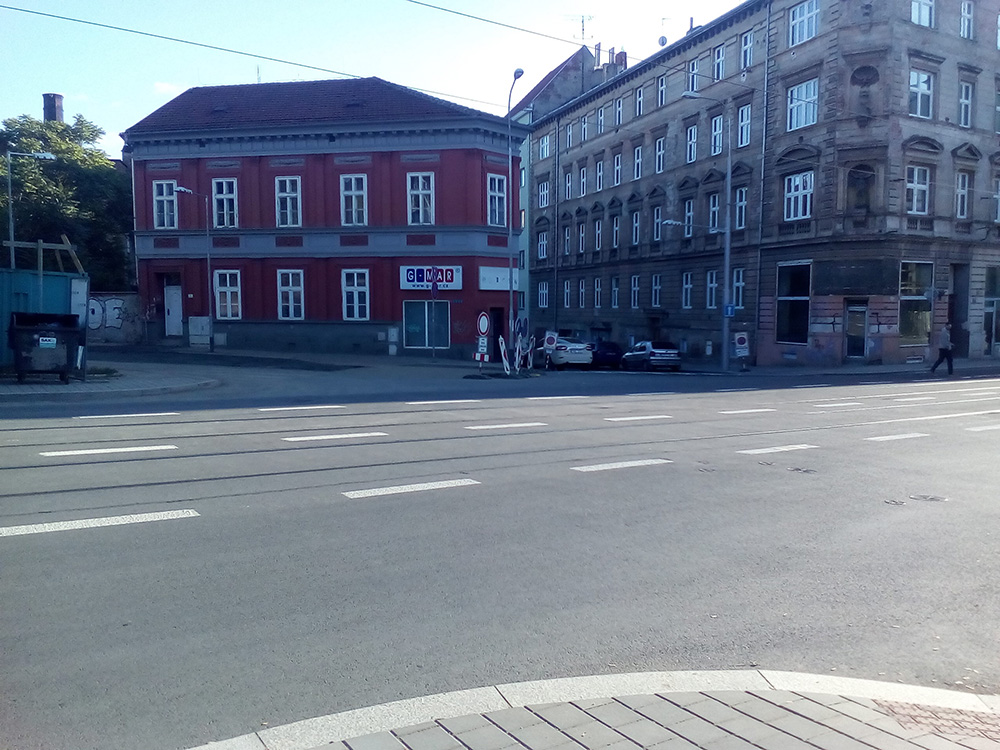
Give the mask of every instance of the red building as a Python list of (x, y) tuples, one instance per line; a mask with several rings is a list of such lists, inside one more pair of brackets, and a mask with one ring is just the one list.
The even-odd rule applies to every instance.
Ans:
[(518, 218), (517, 191), (509, 191), (509, 175), (520, 173), (516, 156), (525, 130), (502, 119), (374, 78), (194, 88), (188, 90), (123, 133), (134, 174), (135, 241), (140, 289), (152, 331), (167, 337), (214, 333), (217, 346), (404, 354), (442, 348), (455, 356), (470, 356), (476, 341), (475, 321), (481, 310), (491, 313), (494, 333), (507, 331), (510, 280), (519, 227), (507, 228), (510, 217)]

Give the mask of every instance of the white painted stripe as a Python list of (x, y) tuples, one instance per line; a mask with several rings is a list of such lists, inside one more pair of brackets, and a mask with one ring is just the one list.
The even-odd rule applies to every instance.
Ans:
[(350, 491), (342, 493), (346, 497), (356, 499), (424, 491), (475, 485), (481, 483), (471, 479), (460, 479), (405, 485)]
[(797, 445), (789, 445), (772, 447), (768, 448), (754, 449), (738, 451), (738, 453), (750, 455), (756, 455), (774, 453), (794, 451), (817, 448), (818, 446), (807, 444), (801, 444)]
[(662, 459), (648, 459), (644, 460), (639, 460), (616, 462), (611, 463), (576, 467), (571, 467), (571, 470), (582, 472), (594, 472), (644, 466), (666, 464), (672, 463), (672, 460)]
[(993, 425), (988, 425), (966, 428), (967, 431), (976, 432), (988, 431), (995, 430), (1000, 430), (1000, 424), (995, 424)]
[(566, 396), (554, 396), (532, 397), (527, 397), (527, 400), (561, 400), (580, 399), (584, 399), (589, 398), (589, 396), (583, 395), (568, 395)]
[(654, 396), (665, 396), (676, 395), (676, 392), (670, 391), (657, 391), (653, 392), (631, 393), (625, 395), (631, 397), (641, 397), (646, 398)]
[(348, 433), (294, 437), (282, 438), (283, 441), (290, 442), (299, 442), (346, 439), (378, 437), (387, 436), (387, 433), (381, 432), (365, 432), (361, 433)]
[(802, 389), (815, 388), (830, 387), (833, 385), (829, 383), (821, 383), (817, 384), (799, 385), (793, 386), (794, 389)]
[(177, 416), (180, 412), (161, 412), (159, 413), (146, 413), (124, 414), (90, 415), (86, 415), (73, 417), (75, 419), (104, 419), (127, 418), (153, 417), (170, 416)]
[(899, 402), (912, 402), (931, 401), (936, 400), (937, 396), (913, 396), (915, 397), (895, 398), (894, 401)]
[(719, 393), (727, 393), (738, 392), (755, 391), (760, 389), (754, 387), (742, 387), (738, 388), (734, 388), (714, 389), (714, 392)]
[(484, 430), (507, 429), (533, 427), (548, 426), (547, 423), (535, 422), (529, 422), (527, 423), (516, 423), (504, 424), (486, 425), (466, 426), (465, 429), (470, 430)]
[(726, 415), (732, 415), (747, 414), (760, 413), (775, 412), (777, 409), (769, 408), (757, 408), (755, 409), (727, 410), (718, 412), (719, 414)]
[(480, 403), (481, 399), (455, 399), (451, 400), (438, 400), (416, 401), (404, 402), (408, 405), (444, 405), (455, 404), (476, 403)]
[(51, 457), (114, 454), (155, 451), (175, 450), (179, 448), (174, 445), (156, 445), (152, 446), (138, 446), (114, 448), (86, 449), (40, 452), (40, 456)]
[(181, 510), (117, 516), (111, 517), (85, 519), (74, 521), (55, 522), (7, 527), (0, 527), (0, 537), (26, 535), (60, 531), (134, 524), (199, 516), (196, 511), (189, 509)]
[(256, 409), (261, 412), (301, 411), (308, 410), (337, 409), (347, 408), (343, 405), (316, 405), (312, 406), (279, 407), (260, 408)]
[(929, 437), (929, 435), (925, 433), (906, 433), (902, 434), (880, 436), (865, 438), (866, 441), (879, 442), (901, 440), (925, 437)]
[(672, 419), (673, 417), (669, 415), (648, 415), (646, 416), (635, 416), (625, 417), (605, 418), (605, 421), (616, 422), (641, 421), (668, 419)]
[(861, 402), (836, 402), (838, 403), (817, 404), (813, 404), (813, 408), (834, 408), (839, 407), (858, 406), (862, 405)]

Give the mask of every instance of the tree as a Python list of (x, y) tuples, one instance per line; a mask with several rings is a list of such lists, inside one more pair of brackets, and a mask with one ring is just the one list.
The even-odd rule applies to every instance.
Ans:
[[(61, 235), (66, 234), (77, 249), (94, 291), (120, 291), (130, 288), (131, 270), (126, 240), (131, 229), (131, 184), (127, 167), (110, 159), (95, 145), (105, 132), (78, 114), (73, 123), (41, 121), (26, 115), (5, 120), (0, 131), (0, 148), (23, 153), (50, 152), (57, 157), (53, 162), (14, 156), (11, 171), (14, 214), (18, 241), (60, 242)], [(6, 239), (8, 197), (5, 189), (0, 197), (3, 234)], [(18, 266), (35, 267), (34, 253), (18, 253)], [(0, 164), (1, 177), (6, 181), (6, 161)], [(57, 270), (49, 257), (45, 270)], [(8, 254), (0, 252), (0, 263), (6, 264)]]

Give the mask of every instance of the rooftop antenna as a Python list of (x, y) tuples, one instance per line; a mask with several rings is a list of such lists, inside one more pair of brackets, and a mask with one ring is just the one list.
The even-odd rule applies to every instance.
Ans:
[(259, 64), (256, 68), (257, 76), (257, 83), (260, 84), (261, 82), (261, 77), (260, 68)]
[[(584, 15), (579, 15), (581, 29), (579, 38), (583, 44), (586, 44), (588, 39), (593, 38), (586, 35), (586, 22), (589, 21), (594, 20), (594, 16)], [(570, 16), (575, 19), (578, 16)]]

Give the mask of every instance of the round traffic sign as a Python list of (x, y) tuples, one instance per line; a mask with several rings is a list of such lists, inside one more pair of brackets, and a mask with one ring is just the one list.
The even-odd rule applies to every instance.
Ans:
[(480, 312), (477, 321), (477, 331), (479, 336), (488, 336), (491, 328), (491, 319), (487, 312)]

